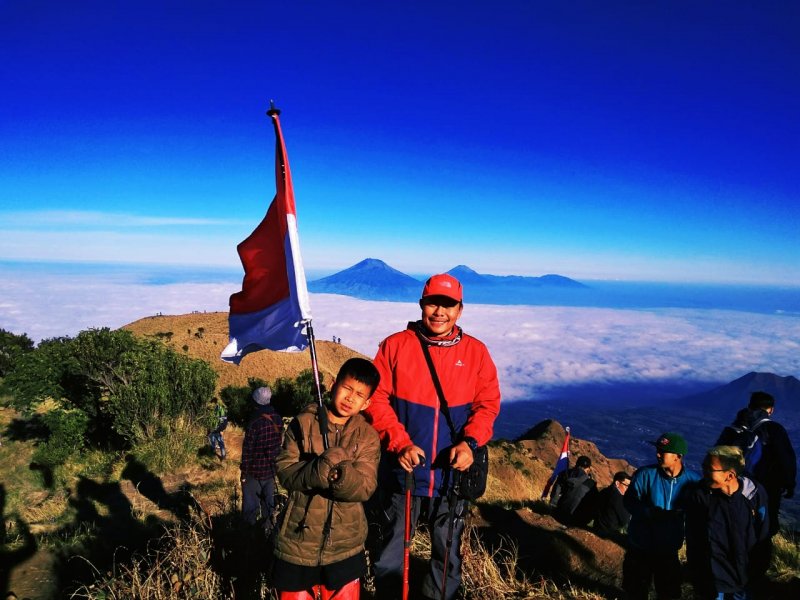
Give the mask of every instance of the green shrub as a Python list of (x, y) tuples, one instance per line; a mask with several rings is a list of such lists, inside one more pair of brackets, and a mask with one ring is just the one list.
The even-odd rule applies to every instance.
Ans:
[(3, 377), (12, 370), (18, 359), (24, 354), (33, 350), (33, 341), (24, 333), (19, 335), (0, 328), (0, 377)]
[[(310, 403), (318, 403), (318, 398), (312, 370), (308, 369), (301, 372), (294, 380), (290, 378), (279, 378), (272, 387), (273, 393), (272, 404), (282, 417), (294, 417), (306, 406)], [(320, 382), (324, 400), (327, 396), (323, 381), (323, 377), (320, 372)]]
[[(29, 408), (37, 401), (47, 397), (63, 399), (64, 408), (76, 408), (88, 417), (87, 434), (97, 446), (125, 449), (149, 439), (149, 431), (160, 426), (163, 420), (184, 416), (190, 421), (205, 418), (207, 402), (213, 397), (217, 375), (207, 363), (179, 354), (155, 340), (142, 340), (125, 330), (104, 329), (82, 331), (75, 339), (63, 338), (42, 342), (36, 350), (23, 355), (6, 378), (6, 383), (21, 407)], [(52, 444), (44, 452), (55, 459), (61, 450)]]
[(41, 415), (41, 419), (50, 432), (48, 439), (37, 447), (33, 455), (33, 463), (52, 469), (64, 464), (84, 447), (86, 432), (89, 420), (88, 416), (82, 411), (78, 409), (70, 409), (56, 408)]
[(268, 385), (266, 382), (258, 378), (248, 378), (248, 386), (227, 386), (221, 390), (220, 397), (227, 409), (227, 414), (230, 422), (244, 428), (249, 423), (253, 416), (254, 404), (251, 398), (252, 391), (260, 387)]
[(199, 448), (205, 444), (206, 431), (200, 429), (197, 425), (192, 423), (184, 416), (176, 419), (165, 419), (157, 424), (151, 423), (146, 427), (140, 440), (134, 447), (132, 451), (133, 456), (153, 472), (160, 475), (180, 468), (190, 463), (196, 456)]
[(48, 398), (60, 398), (64, 396), (63, 382), (70, 360), (68, 349), (69, 338), (55, 338), (42, 341), (34, 351), (23, 353), (16, 358), (13, 368), (6, 376), (4, 380), (4, 385), (11, 393), (13, 397), (13, 405), (20, 410), (27, 411), (33, 403)]
[(127, 380), (126, 385), (117, 386), (108, 397), (107, 409), (113, 417), (113, 429), (131, 446), (149, 439), (148, 431), (161, 426), (163, 422), (183, 416), (191, 421), (204, 420), (208, 413), (207, 403), (213, 396), (217, 375), (207, 363), (181, 355), (155, 342), (145, 342), (139, 348), (124, 355), (119, 368)]

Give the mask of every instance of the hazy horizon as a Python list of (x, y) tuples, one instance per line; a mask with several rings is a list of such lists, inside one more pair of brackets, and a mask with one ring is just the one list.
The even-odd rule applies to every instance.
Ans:
[[(488, 345), (498, 367), (505, 400), (535, 399), (547, 396), (552, 389), (587, 385), (645, 384), (653, 387), (681, 385), (692, 386), (702, 382), (729, 382), (751, 371), (767, 371), (783, 376), (800, 374), (800, 317), (706, 308), (623, 309), (559, 306), (466, 304), (460, 325)], [(61, 274), (44, 269), (32, 272), (0, 265), (0, 327), (16, 333), (26, 333), (34, 339), (77, 334), (81, 330), (94, 327), (118, 327), (153, 314), (183, 314), (195, 311), (227, 311), (229, 295), (239, 290), (238, 281), (167, 283), (154, 284), (133, 280), (125, 273)], [(317, 340), (342, 339), (342, 343), (368, 356), (373, 356), (381, 339), (419, 318), (419, 306), (410, 302), (376, 302), (329, 294), (311, 294), (311, 306)]]

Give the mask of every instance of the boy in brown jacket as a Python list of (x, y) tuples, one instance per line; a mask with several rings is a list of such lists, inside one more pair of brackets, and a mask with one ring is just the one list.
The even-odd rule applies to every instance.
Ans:
[(292, 421), (286, 433), (282, 450), (277, 460), (277, 475), (281, 484), (289, 493), (289, 499), (276, 542), (273, 584), (278, 591), (280, 600), (306, 600), (317, 599), (358, 600), (360, 593), (360, 578), (366, 570), (364, 546), (367, 535), (367, 522), (362, 504), (376, 490), (380, 445), (378, 434), (361, 414), (368, 404), (381, 376), (369, 360), (354, 358), (345, 362), (337, 375), (328, 412), (328, 435), (330, 447), (324, 450), (316, 404), (310, 404)]

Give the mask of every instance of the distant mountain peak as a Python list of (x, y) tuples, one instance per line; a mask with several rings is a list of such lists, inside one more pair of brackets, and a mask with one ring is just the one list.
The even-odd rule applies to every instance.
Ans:
[[(560, 275), (548, 275), (541, 277), (509, 276), (499, 276), (479, 273), (467, 265), (459, 264), (447, 272), (465, 285), (465, 296), (469, 302), (487, 302), (497, 304), (523, 304), (533, 300), (538, 303), (543, 301), (552, 302), (554, 297), (571, 294), (573, 289), (586, 288), (583, 284)], [(307, 282), (310, 292), (342, 294), (365, 299), (380, 300), (417, 301), (422, 287), (422, 281), (401, 272), (379, 259), (367, 258), (346, 269), (327, 277)]]
[(465, 265), (458, 265), (446, 272), (457, 279), (462, 283), (479, 282), (483, 282), (486, 278), (469, 267)]
[(780, 411), (790, 407), (794, 411), (800, 404), (800, 381), (793, 376), (781, 376), (766, 372), (751, 372), (726, 384), (702, 393), (689, 396), (680, 400), (681, 405), (702, 406), (716, 410), (726, 410), (734, 414), (736, 409), (747, 406), (751, 393), (757, 391), (763, 391), (773, 396), (776, 400), (776, 405)]

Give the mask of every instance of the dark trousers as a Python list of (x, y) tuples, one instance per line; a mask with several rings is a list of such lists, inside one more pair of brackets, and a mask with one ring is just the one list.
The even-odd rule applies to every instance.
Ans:
[[(405, 494), (392, 494), (383, 507), (386, 525), (383, 532), (383, 546), (375, 565), (376, 584), (379, 598), (399, 598), (402, 582), (404, 546), (405, 510)], [(422, 593), (426, 598), (440, 599), (445, 560), (446, 548), (450, 524), (449, 513), (450, 507), (446, 498), (412, 497), (411, 535), (413, 538), (420, 515), (423, 514), (431, 536), (431, 559), (423, 581)], [(456, 597), (461, 583), (461, 538), (464, 527), (463, 515), (465, 507), (464, 500), (457, 500), (454, 507), (453, 519), (452, 542), (448, 557), (446, 599), (451, 600)], [(409, 579), (415, 578), (414, 574), (410, 572)]]
[(208, 438), (209, 444), (213, 452), (216, 452), (218, 448), (222, 459), (226, 459), (226, 451), (223, 434), (216, 430), (209, 433)]
[(265, 530), (270, 531), (272, 528), (272, 516), (275, 504), (274, 499), (275, 484), (273, 478), (261, 480), (250, 477), (246, 477), (242, 484), (242, 512), (244, 521), (251, 525), (255, 525), (259, 517), (264, 520), (262, 524)]
[(623, 563), (623, 586), (627, 600), (647, 600), (651, 584), (654, 583), (658, 600), (676, 599), (681, 597), (681, 591), (682, 573), (677, 551), (656, 553), (646, 551), (636, 548), (629, 547), (626, 552)]

